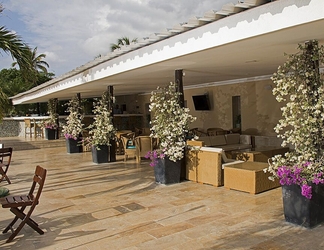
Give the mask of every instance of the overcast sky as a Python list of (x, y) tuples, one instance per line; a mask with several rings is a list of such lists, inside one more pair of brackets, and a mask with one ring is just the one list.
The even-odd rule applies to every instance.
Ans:
[[(110, 52), (110, 45), (117, 42), (117, 38), (125, 37), (140, 39), (187, 21), (194, 16), (203, 16), (208, 10), (220, 10), (224, 4), (238, 1), (224, 0), (4, 0), (0, 1), (5, 9), (0, 18), (0, 26), (4, 26), (9, 30), (16, 32), (31, 48), (38, 47), (37, 52), (46, 54), (45, 60), (50, 66), (49, 71), (59, 76), (76, 68), (92, 60), (100, 54), (104, 55)], [(11, 67), (12, 59), (0, 50), (0, 69)]]

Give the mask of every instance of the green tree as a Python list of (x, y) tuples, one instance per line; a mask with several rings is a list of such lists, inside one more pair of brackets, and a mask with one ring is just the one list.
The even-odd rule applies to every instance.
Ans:
[[(18, 65), (20, 69), (26, 71), (25, 75), (29, 75), (27, 73), (31, 68), (31, 63), (29, 59), (30, 49), (22, 40), (17, 34), (13, 33), (5, 28), (4, 26), (0, 26), (0, 50), (11, 56), (12, 58), (16, 60)], [(0, 120), (1, 122), (4, 115), (5, 109), (9, 103), (7, 95), (3, 91), (0, 87)], [(0, 13), (4, 12), (3, 11), (3, 7), (0, 3)]]
[(112, 52), (116, 49), (117, 49), (124, 45), (130, 45), (131, 43), (135, 43), (137, 42), (137, 38), (135, 38), (130, 41), (131, 40), (127, 37), (123, 37), (117, 40), (117, 44), (111, 44), (110, 48)]

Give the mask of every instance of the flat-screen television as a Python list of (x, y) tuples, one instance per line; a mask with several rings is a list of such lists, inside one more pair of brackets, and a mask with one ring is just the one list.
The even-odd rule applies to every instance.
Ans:
[(210, 110), (210, 104), (209, 100), (208, 95), (204, 94), (205, 95), (200, 95), (192, 96), (195, 109), (196, 110)]

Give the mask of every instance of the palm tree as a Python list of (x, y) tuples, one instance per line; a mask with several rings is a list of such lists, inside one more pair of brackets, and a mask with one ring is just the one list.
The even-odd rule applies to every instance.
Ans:
[[(29, 50), (28, 55), (28, 60), (30, 63), (32, 67), (30, 69), (33, 73), (31, 77), (29, 74), (29, 79), (28, 80), (34, 82), (32, 83), (36, 83), (37, 82), (38, 74), (39, 72), (43, 72), (44, 74), (48, 74), (47, 68), (49, 68), (49, 64), (45, 61), (43, 60), (46, 56), (46, 54), (41, 54), (37, 55), (37, 47), (35, 47), (33, 51)], [(17, 65), (18, 62), (11, 63), (13, 67)], [(27, 72), (30, 74), (32, 72)], [(23, 68), (24, 69), (25, 69), (24, 65)]]
[(111, 44), (111, 46), (110, 47), (112, 52), (116, 49), (117, 49), (124, 45), (130, 45), (131, 43), (135, 43), (137, 42), (137, 38), (135, 38), (130, 41), (131, 40), (127, 37), (123, 37), (121, 38), (120, 38), (117, 40), (117, 44)]
[[(32, 66), (30, 70), (23, 68), (22, 73), (23, 76), (29, 83), (30, 81), (33, 87), (38, 85), (38, 80), (40, 76), (41, 71), (42, 72), (46, 75), (48, 75), (47, 67), (48, 68), (49, 68), (49, 64), (45, 61), (42, 59), (46, 57), (46, 54), (41, 54), (37, 55), (37, 47), (35, 47), (33, 51), (30, 50), (28, 54), (29, 60)], [(37, 112), (40, 116), (40, 105), (41, 104), (37, 103)], [(11, 65), (14, 67), (17, 63), (18, 62), (15, 62)], [(25, 74), (28, 73), (27, 75)]]
[[(7, 30), (4, 26), (0, 26), (0, 50), (4, 51), (7, 54), (11, 55), (13, 59), (15, 59), (20, 68), (23, 68), (27, 70), (31, 68), (31, 63), (28, 56), (30, 51), (30, 49), (21, 39), (18, 35), (11, 32)], [(4, 115), (4, 111), (5, 105), (7, 105), (8, 100), (6, 95), (4, 94), (2, 89), (0, 87), (0, 122), (1, 122)], [(3, 7), (1, 3), (0, 5), (0, 13), (4, 12), (3, 11)]]
[[(17, 60), (19, 67), (23, 67), (30, 66), (30, 63), (28, 55), (30, 49), (21, 39), (17, 34), (12, 33), (12, 32), (7, 30), (4, 26), (0, 26), (0, 49), (4, 51), (6, 54), (10, 54), (11, 55), (13, 59)], [(3, 9), (3, 7), (1, 3), (0, 5), (0, 13), (2, 13)]]

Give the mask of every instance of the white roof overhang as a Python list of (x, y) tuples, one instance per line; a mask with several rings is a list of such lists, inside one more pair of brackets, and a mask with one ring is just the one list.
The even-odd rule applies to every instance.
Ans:
[[(12, 97), (13, 104), (44, 102), (51, 98), (69, 99), (76, 93), (80, 93), (83, 98), (100, 96), (105, 89), (110, 85), (114, 86), (114, 95), (121, 95), (147, 93), (174, 80), (174, 70), (183, 69), (185, 73), (184, 84), (185, 88), (201, 86), (211, 84), (220, 84), (271, 75), (286, 59), (284, 53), (295, 53), (298, 43), (303, 43), (308, 40), (315, 39), (324, 44), (324, 1), (316, 0), (305, 0), (301, 1), (283, 0), (272, 2), (253, 8), (253, 4), (257, 4), (260, 0), (246, 0), (234, 6), (226, 5), (219, 11), (208, 11), (203, 18), (192, 18), (186, 23), (153, 35), (148, 38), (92, 61), (74, 70), (30, 90)], [(223, 15), (226, 10), (229, 14), (224, 18), (218, 19), (219, 15)]]

